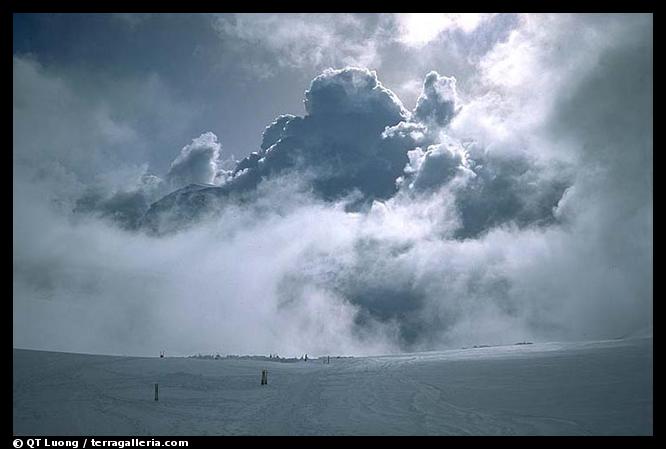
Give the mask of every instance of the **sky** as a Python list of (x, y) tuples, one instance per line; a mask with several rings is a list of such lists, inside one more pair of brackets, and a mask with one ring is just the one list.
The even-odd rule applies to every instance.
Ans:
[(532, 341), (604, 339), (652, 332), (653, 274), (652, 14), (455, 14), (15, 14), (13, 20), (13, 322), (14, 347), (80, 352), (138, 355), (210, 353), (374, 354)]

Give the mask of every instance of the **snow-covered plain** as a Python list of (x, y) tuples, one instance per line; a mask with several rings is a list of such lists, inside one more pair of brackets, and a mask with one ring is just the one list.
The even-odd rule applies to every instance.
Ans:
[[(648, 435), (653, 433), (653, 364), (652, 337), (593, 342), (541, 343), (360, 358), (332, 359), (329, 365), (317, 360), (295, 363), (232, 359), (208, 360), (185, 358), (143, 358), (60, 353), (13, 349), (13, 426), (15, 434), (86, 435), (369, 435)], [(268, 369), (268, 386), (260, 385), (261, 369)], [(155, 403), (153, 384), (158, 382), (160, 398)]]

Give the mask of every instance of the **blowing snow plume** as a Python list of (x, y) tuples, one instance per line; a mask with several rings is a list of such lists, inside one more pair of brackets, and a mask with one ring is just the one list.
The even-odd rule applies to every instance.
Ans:
[[(59, 95), (79, 106), (80, 98), (35, 62), (15, 57), (14, 104), (14, 342), (16, 346), (96, 352), (148, 354), (167, 346), (172, 352), (373, 353), (531, 340), (617, 337), (652, 327), (652, 17), (633, 16), (625, 20), (609, 17), (543, 16), (526, 20), (479, 61), (474, 89), (459, 92), (456, 79), (432, 71), (426, 75), (413, 112), (371, 70), (353, 67), (326, 70), (313, 79), (304, 96), (305, 115), (280, 115), (266, 127), (259, 149), (231, 166), (221, 159), (223, 148), (215, 134), (206, 132), (181, 149), (162, 180), (144, 166), (106, 168), (102, 153), (83, 154), (73, 164), (57, 148), (45, 155), (30, 124), (42, 111), (41, 99)], [(111, 141), (91, 122), (89, 133), (94, 149), (133, 144), (129, 130), (123, 142)], [(565, 31), (547, 34), (545, 30), (577, 28), (584, 19), (588, 28), (577, 40)], [(108, 175), (89, 179), (91, 169)], [(86, 104), (71, 113), (86, 116)]]

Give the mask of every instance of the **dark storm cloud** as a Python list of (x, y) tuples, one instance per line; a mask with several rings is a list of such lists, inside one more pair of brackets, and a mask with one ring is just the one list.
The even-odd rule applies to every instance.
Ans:
[(175, 208), (185, 207), (186, 213), (175, 212), (177, 217), (198, 216), (197, 204), (207, 204), (215, 196), (224, 197), (231, 193), (242, 193), (255, 188), (264, 179), (292, 171), (305, 178), (318, 195), (330, 201), (359, 191), (366, 201), (375, 198), (390, 198), (397, 189), (395, 183), (407, 161), (406, 148), (385, 145), (384, 130), (408, 118), (409, 114), (395, 95), (378, 81), (375, 73), (365, 69), (348, 68), (339, 70), (328, 70), (314, 79), (305, 94), (305, 105), (307, 113), (304, 117), (280, 116), (264, 131), (263, 148), (239, 162), (232, 178), (219, 188), (190, 190), (169, 196), (167, 201), (155, 203), (146, 216), (146, 223), (153, 228), (164, 221), (154, 216)]
[[(266, 150), (274, 144), (284, 136), (286, 125), (296, 117), (290, 114), (286, 114), (278, 117), (269, 125), (267, 126), (262, 135), (261, 150)], [(240, 165), (235, 169), (238, 171), (247, 168)]]
[(467, 154), (463, 147), (456, 142), (449, 141), (435, 145), (430, 145), (425, 152), (419, 148), (409, 153), (410, 157), (410, 164), (405, 168), (405, 172), (411, 177), (410, 181), (409, 188), (419, 191), (430, 190), (446, 184), (458, 174), (475, 177), (475, 173), (469, 168), (470, 164), (467, 160)]
[(564, 164), (551, 163), (560, 169), (554, 174), (550, 173), (529, 158), (513, 156), (495, 157), (491, 154), (473, 167), (475, 175), (464, 188), (459, 191), (456, 201), (461, 218), (462, 226), (456, 233), (460, 238), (474, 237), (497, 226), (510, 223), (520, 226), (550, 225), (556, 221), (554, 211), (566, 190), (572, 183), (571, 168)]
[[(526, 157), (479, 154), (471, 166), (466, 151), (459, 142), (441, 134), (459, 108), (454, 79), (431, 72), (427, 75), (414, 114), (407, 112), (395, 94), (381, 84), (374, 73), (365, 69), (347, 68), (327, 71), (314, 79), (305, 94), (306, 116), (283, 115), (267, 126), (263, 136), (262, 148), (237, 163), (232, 176), (219, 188), (192, 187), (173, 194), (152, 206), (144, 222), (148, 228), (160, 232), (179, 229), (214, 211), (228, 195), (245, 195), (265, 179), (289, 172), (303, 179), (321, 198), (332, 201), (357, 192), (356, 204), (367, 204), (376, 199), (386, 200), (396, 194), (401, 183), (416, 191), (431, 190), (444, 186), (458, 173), (464, 178), (475, 178), (458, 194), (457, 202), (462, 218), (461, 237), (475, 236), (495, 226), (513, 221), (522, 225), (553, 222), (553, 210), (570, 181), (565, 176), (543, 179), (537, 166)], [(205, 176), (189, 176), (190, 182), (197, 184), (211, 184), (215, 166), (212, 150), (207, 150), (199, 165)], [(193, 152), (188, 146), (171, 167)]]

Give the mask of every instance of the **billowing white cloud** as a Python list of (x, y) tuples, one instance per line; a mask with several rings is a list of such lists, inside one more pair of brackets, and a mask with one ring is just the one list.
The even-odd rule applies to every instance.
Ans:
[(458, 100), (456, 88), (456, 78), (441, 76), (436, 71), (430, 71), (425, 78), (421, 95), (418, 97), (416, 106), (414, 111), (415, 119), (427, 124), (432, 124), (436, 126), (446, 126), (451, 120), (458, 109)]
[(459, 143), (450, 140), (443, 143), (429, 146), (426, 151), (417, 148), (408, 152), (410, 161), (404, 171), (408, 174), (413, 174), (413, 180), (409, 185), (410, 188), (418, 190), (428, 190), (446, 184), (457, 175), (466, 176), (476, 176), (474, 172), (469, 168), (469, 164), (466, 152)]
[(166, 178), (174, 187), (178, 187), (190, 184), (207, 184), (214, 185), (221, 169), (220, 157), (221, 145), (218, 141), (216, 135), (211, 132), (207, 132), (193, 139), (191, 143), (183, 147), (178, 155), (172, 163), (167, 173)]

